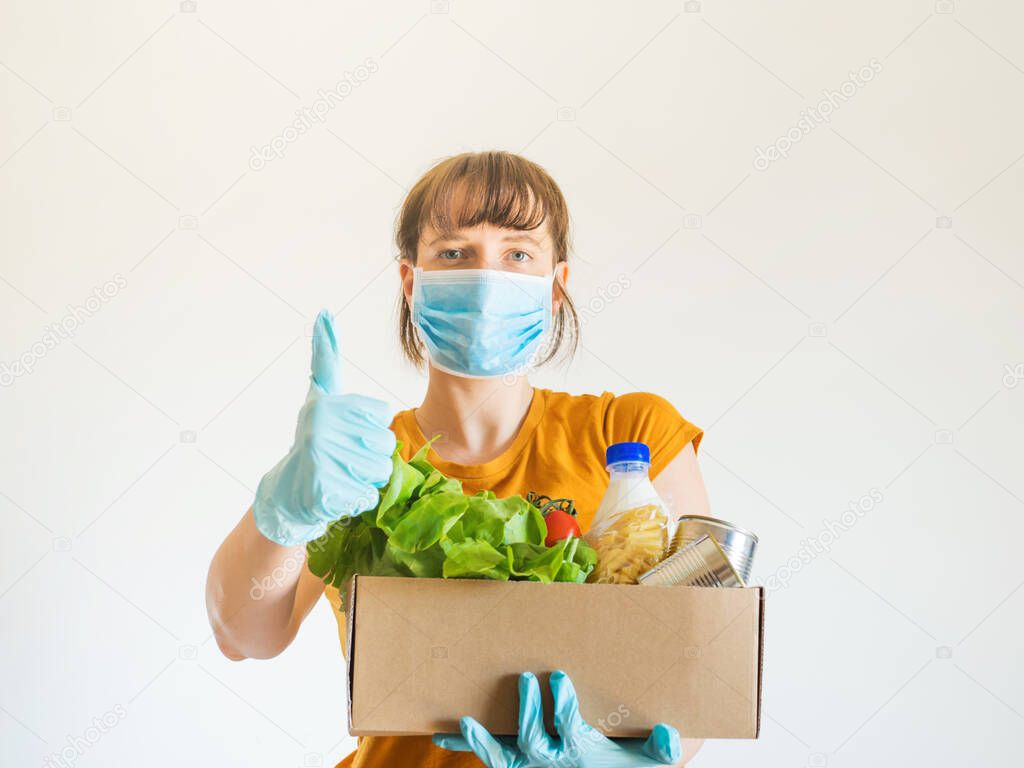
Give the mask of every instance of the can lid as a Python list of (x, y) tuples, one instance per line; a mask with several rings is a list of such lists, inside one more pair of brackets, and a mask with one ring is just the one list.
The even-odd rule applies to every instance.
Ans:
[(606, 450), (606, 465), (630, 461), (650, 464), (650, 451), (647, 444), (640, 442), (620, 442), (608, 446)]
[(684, 522), (696, 522), (700, 525), (708, 527), (715, 527), (734, 531), (743, 535), (750, 537), (754, 544), (759, 543), (758, 536), (749, 530), (724, 520), (708, 516), (692, 515), (682, 515), (677, 520), (677, 534), (682, 531)]

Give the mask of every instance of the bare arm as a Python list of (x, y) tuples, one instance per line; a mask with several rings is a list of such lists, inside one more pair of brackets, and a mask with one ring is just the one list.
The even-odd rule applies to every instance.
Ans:
[(692, 443), (686, 445), (672, 461), (658, 474), (653, 483), (660, 496), (667, 502), (673, 515), (677, 518), (684, 515), (709, 515), (710, 505), (698, 462)]
[[(654, 480), (654, 485), (659, 494), (669, 505), (674, 516), (689, 515), (708, 515), (710, 509), (708, 497), (697, 460), (697, 456), (691, 443), (686, 446)], [(704, 739), (693, 739), (681, 738), (682, 756), (676, 766), (682, 766), (691, 760), (704, 743)]]
[(257, 528), (250, 508), (216, 551), (208, 573), (206, 596), (208, 615), (219, 648), (228, 659), (268, 658), (278, 655), (292, 642), (301, 624), (323, 591), (324, 583), (307, 569), (305, 545), (290, 547), (278, 545), (262, 535)]
[(286, 649), (325, 587), (307, 568), (305, 543), (319, 537), (329, 522), (373, 508), (391, 473), (396, 437), (387, 426), (391, 419), (389, 404), (376, 399), (342, 392), (342, 356), (331, 313), (323, 309), (313, 326), (310, 388), (298, 417), (292, 449), (261, 479), (253, 504), (218, 549), (208, 572), (206, 596), (209, 619), (220, 649), (229, 659), (270, 658)]

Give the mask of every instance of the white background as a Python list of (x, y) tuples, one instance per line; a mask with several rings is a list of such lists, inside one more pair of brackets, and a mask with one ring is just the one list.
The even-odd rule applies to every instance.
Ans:
[[(762, 740), (710, 743), (695, 762), (707, 766), (1005, 765), (1018, 762), (1024, 705), (1020, 547), (1024, 490), (1024, 234), (1024, 7), (1009, 0), (821, 2), (480, 3), (252, 3), (200, 0), (195, 12), (174, 2), (3, 2), (0, 20), (0, 334), (2, 454), (0, 465), (0, 764), (41, 766), (105, 715), (119, 722), (64, 765), (329, 766), (347, 752), (342, 662), (329, 606), (321, 602), (288, 652), (270, 662), (227, 663), (211, 641), (202, 596), (210, 554), (248, 505), (259, 477), (287, 448), (306, 386), (309, 324), (323, 305), (338, 313), (350, 389), (415, 406), (425, 382), (399, 360), (393, 310), (397, 287), (390, 228), (406, 189), (439, 158), (467, 149), (508, 148), (543, 164), (563, 187), (575, 221), (576, 247), (570, 286), (588, 321), (574, 365), (539, 376), (538, 383), (579, 392), (649, 390), (662, 394), (708, 432), (700, 454), (715, 511), (761, 534), (756, 577), (790, 576), (770, 597)], [(250, 152), (282, 135), (291, 119), (368, 59), (378, 70), (257, 171)], [(789, 147), (788, 157), (755, 169), (756, 152), (785, 136), (809, 109), (874, 60), (880, 70)], [(819, 556), (777, 571), (863, 498), (868, 509)], [(38, 343), (108, 281), (124, 281), (52, 349)], [(22, 376), (9, 367), (20, 357), (33, 367)]]

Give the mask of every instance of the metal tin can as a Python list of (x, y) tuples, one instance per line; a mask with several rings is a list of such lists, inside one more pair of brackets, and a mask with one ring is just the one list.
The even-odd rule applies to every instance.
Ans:
[(744, 582), (749, 580), (758, 541), (757, 536), (751, 532), (723, 520), (702, 516), (684, 516), (679, 518), (674, 536), (669, 550), (670, 554), (679, 551), (688, 544), (707, 534), (712, 536), (720, 546)]
[(743, 587), (744, 583), (719, 545), (712, 536), (706, 534), (671, 555), (638, 578), (638, 584), (647, 586)]

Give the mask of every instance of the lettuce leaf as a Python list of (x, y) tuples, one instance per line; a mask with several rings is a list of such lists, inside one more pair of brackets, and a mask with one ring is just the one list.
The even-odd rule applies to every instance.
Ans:
[(464, 514), (468, 506), (468, 498), (461, 493), (439, 493), (422, 497), (412, 504), (408, 512), (395, 527), (389, 539), (394, 548), (411, 553), (427, 549), (440, 541), (448, 531)]
[(578, 538), (570, 538), (545, 547), (547, 528), (541, 511), (519, 495), (500, 499), (489, 489), (466, 496), (459, 480), (446, 477), (426, 460), (431, 441), (420, 448), (408, 463), (400, 457), (400, 443), (392, 457), (392, 474), (374, 509), (331, 523), (323, 536), (307, 544), (308, 568), (327, 583), (339, 588), (354, 574), (414, 577), (473, 578), (504, 580), (563, 581), (583, 583), (596, 564), (595, 550)]
[(508, 580), (510, 573), (508, 556), (489, 543), (479, 539), (469, 539), (462, 542), (447, 542), (442, 545), (445, 551), (445, 558), (442, 572), (443, 578), (485, 578), (503, 580)]

